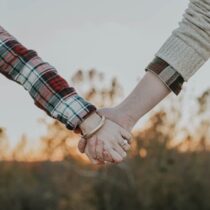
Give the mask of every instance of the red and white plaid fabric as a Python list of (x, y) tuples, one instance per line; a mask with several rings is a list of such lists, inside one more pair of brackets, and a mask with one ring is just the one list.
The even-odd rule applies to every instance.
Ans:
[(96, 110), (96, 107), (85, 100), (77, 94), (74, 88), (69, 86), (67, 82), (61, 77), (57, 73), (56, 69), (52, 66), (44, 61), (39, 57), (35, 51), (27, 49), (21, 44), (11, 35), (0, 26), (0, 72), (8, 78), (18, 83), (24, 87), (29, 93), (34, 100), (35, 104), (40, 108), (44, 110), (48, 115), (56, 119), (65, 124), (67, 128), (72, 130), (76, 129), (81, 122), (91, 113)]

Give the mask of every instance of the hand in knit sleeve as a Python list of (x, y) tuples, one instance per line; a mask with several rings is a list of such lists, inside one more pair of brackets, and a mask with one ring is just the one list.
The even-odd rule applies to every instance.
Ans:
[(67, 82), (61, 77), (57, 73), (56, 69), (52, 66), (44, 61), (39, 57), (35, 51), (29, 50), (27, 49), (21, 44), (11, 35), (0, 26), (0, 72), (8, 78), (18, 83), (24, 87), (29, 93), (34, 100), (35, 104), (40, 108), (44, 110), (48, 115), (56, 119), (65, 124), (68, 129), (75, 130), (82, 121), (90, 114), (96, 110), (95, 106), (89, 103), (77, 94), (74, 88), (69, 86)]
[(187, 9), (184, 14), (183, 19), (180, 23), (178, 29), (174, 30), (172, 34), (157, 53), (156, 56), (162, 59), (178, 72), (181, 74), (185, 81), (186, 81), (207, 61), (210, 56), (210, 0), (191, 0)]

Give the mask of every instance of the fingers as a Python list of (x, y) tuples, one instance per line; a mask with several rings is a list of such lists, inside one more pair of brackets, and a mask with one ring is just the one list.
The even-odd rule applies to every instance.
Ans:
[(91, 155), (88, 147), (85, 148), (85, 153), (91, 162), (91, 163), (96, 164), (100, 164), (100, 161), (97, 160), (91, 157), (93, 156)]
[(124, 151), (127, 151), (125, 152), (129, 151), (131, 146), (130, 145), (127, 140), (123, 139), (121, 139), (119, 143), (120, 147), (122, 147)]
[(98, 139), (97, 138), (96, 145), (96, 151), (95, 149), (96, 153), (96, 159), (102, 162), (104, 159), (103, 154), (104, 148), (103, 141), (101, 141)]
[(114, 150), (124, 159), (127, 155), (127, 154), (124, 150), (120, 145), (116, 143), (113, 147)]
[(131, 136), (130, 132), (126, 131), (128, 130), (122, 129), (120, 130), (121, 132), (122, 137), (128, 141), (128, 143), (131, 143), (132, 135)]
[(83, 138), (81, 138), (78, 144), (78, 148), (81, 153), (84, 153), (85, 152), (85, 148), (87, 144), (87, 140)]
[(112, 160), (118, 163), (122, 161), (123, 160), (122, 156), (119, 155), (115, 150), (111, 148), (111, 149), (108, 150), (108, 151), (112, 157), (114, 159)]
[(103, 155), (103, 144), (101, 142), (97, 142), (97, 141), (96, 137), (93, 137), (87, 140), (87, 144), (86, 148), (87, 153), (85, 152), (90, 160), (93, 164), (104, 164)]
[(96, 151), (96, 145), (97, 141), (96, 143), (97, 139), (95, 137), (91, 137), (93, 138), (88, 139), (87, 148), (89, 152), (89, 156), (90, 155), (92, 159), (96, 159), (97, 158)]
[(130, 150), (131, 146), (127, 143), (125, 144), (121, 147), (125, 150), (124, 151), (128, 152)]
[[(125, 151), (130, 149), (130, 145), (128, 143), (123, 147), (118, 144), (116, 139), (116, 143), (113, 145), (106, 144), (106, 146), (100, 141), (95, 138), (91, 138), (87, 140), (83, 139), (81, 139), (79, 143), (79, 150), (85, 152), (88, 157), (93, 164), (104, 164), (104, 161), (111, 162), (111, 163), (116, 162), (121, 162), (127, 155)], [(120, 140), (121, 142), (126, 141), (121, 138)]]
[(98, 133), (87, 140), (86, 141), (83, 137), (79, 142), (78, 147), (80, 152), (84, 153), (84, 150), (93, 164), (104, 164), (105, 161), (112, 162), (120, 162), (127, 156), (126, 151), (130, 150), (130, 145), (129, 145), (131, 137), (132, 137), (130, 133), (116, 124), (108, 120), (107, 120), (104, 126)]
[(113, 159), (111, 155), (110, 155), (108, 151), (104, 150), (103, 153), (104, 161), (106, 161), (110, 163), (113, 163)]

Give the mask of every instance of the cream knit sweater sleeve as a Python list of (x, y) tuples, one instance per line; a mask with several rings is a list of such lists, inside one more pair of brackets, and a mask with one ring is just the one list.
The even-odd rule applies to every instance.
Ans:
[(180, 23), (178, 29), (174, 30), (172, 34), (157, 53), (156, 56), (164, 60), (168, 63), (183, 76), (184, 80), (186, 81), (207, 61), (210, 56), (210, 0), (191, 0), (188, 7), (184, 14), (183, 19)]

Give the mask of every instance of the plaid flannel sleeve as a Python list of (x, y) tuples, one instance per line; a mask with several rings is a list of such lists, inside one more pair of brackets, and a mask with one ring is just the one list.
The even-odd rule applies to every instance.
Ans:
[(179, 72), (178, 72), (171, 66), (166, 62), (160, 58), (159, 57), (155, 57), (153, 61), (147, 66), (145, 70), (153, 73), (160, 78), (161, 81), (173, 92), (177, 95), (180, 93), (183, 85), (184, 81), (183, 77), (181, 76)]
[(22, 85), (29, 93), (34, 100), (35, 104), (36, 105), (43, 110), (50, 116), (56, 119), (65, 124), (67, 128), (71, 130), (75, 130), (82, 121), (89, 115), (96, 110), (95, 106), (89, 103), (77, 94), (74, 88), (69, 86), (67, 82), (61, 77), (57, 73), (56, 69), (52, 66), (45, 62), (39, 57), (35, 51), (27, 49), (22, 45), (11, 35), (0, 26), (0, 72), (8, 78)]

